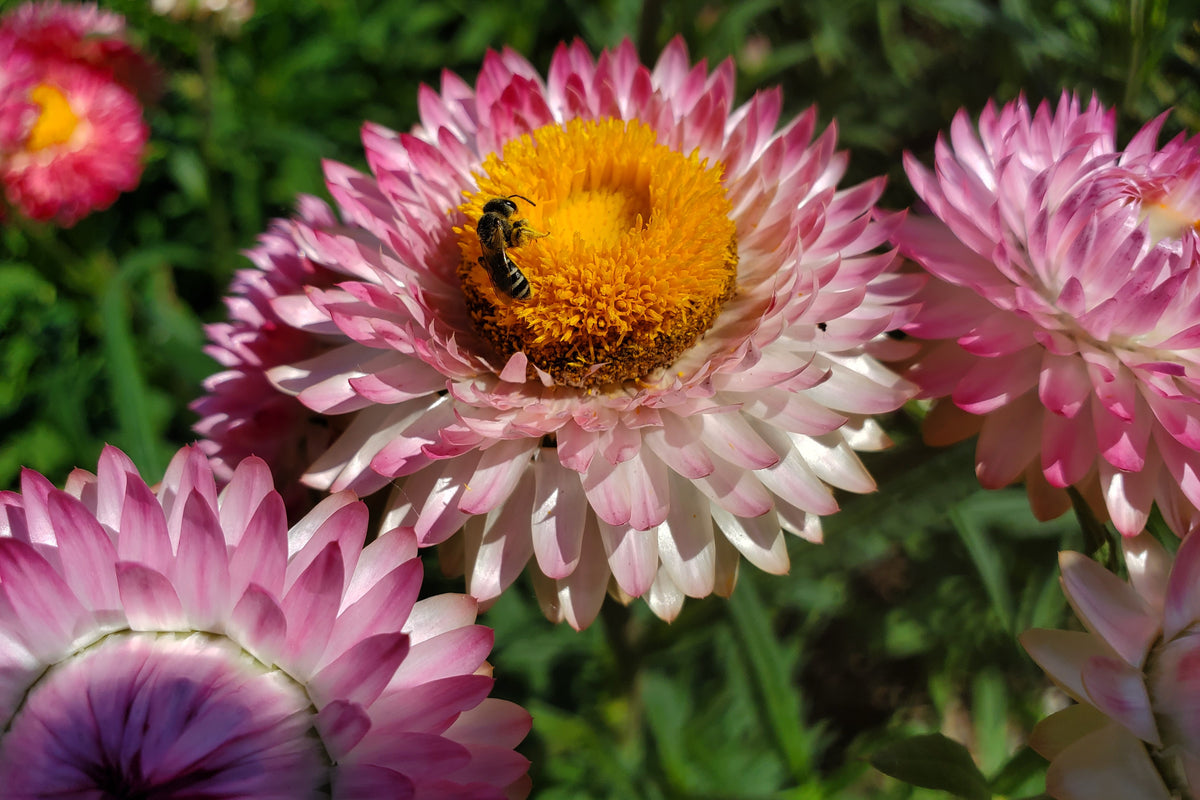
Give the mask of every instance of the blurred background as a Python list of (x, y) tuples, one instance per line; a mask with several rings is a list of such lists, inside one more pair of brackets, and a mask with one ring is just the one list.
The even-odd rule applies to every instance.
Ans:
[[(223, 318), (222, 296), (234, 271), (250, 265), (241, 255), (272, 218), (289, 214), (299, 191), (323, 195), (322, 158), (366, 168), (357, 132), (365, 119), (404, 131), (415, 122), (418, 85), (438, 85), (444, 69), (473, 81), (486, 50), (511, 46), (544, 72), (558, 43), (580, 38), (595, 52), (631, 38), (649, 65), (672, 36), (682, 33), (694, 59), (735, 59), (739, 100), (770, 86), (782, 85), (786, 118), (816, 103), (822, 124), (837, 124), (840, 146), (852, 153), (846, 185), (883, 173), (890, 181), (884, 204), (899, 209), (914, 201), (900, 166), (904, 150), (929, 163), (934, 141), (960, 107), (975, 118), (989, 98), (1001, 103), (1024, 93), (1032, 103), (1073, 90), (1117, 108), (1122, 143), (1144, 122), (1172, 107), (1163, 136), (1200, 130), (1200, 2), (1157, 0), (840, 0), (713, 2), (401, 0), (258, 0), (253, 15), (239, 26), (161, 16), (144, 0), (101, 3), (127, 16), (133, 39), (163, 68), (167, 90), (148, 114), (152, 146), (140, 187), (67, 230), (9, 219), (0, 236), (0, 488), (15, 488), (23, 465), (62, 483), (75, 465), (93, 470), (103, 442), (124, 448), (152, 481), (178, 446), (195, 438), (188, 404), (217, 365), (202, 353), (204, 323)], [(792, 575), (768, 577), (745, 565), (732, 600), (688, 601), (678, 621), (666, 626), (642, 607), (607, 604), (600, 620), (583, 634), (545, 623), (527, 586), (517, 584), (482, 619), (496, 629), (496, 693), (529, 707), (536, 722), (522, 750), (532, 760), (535, 798), (934, 798), (948, 795), (888, 779), (870, 765), (908, 736), (939, 731), (964, 744), (989, 784), (961, 786), (963, 797), (1032, 797), (1041, 793), (1045, 762), (1022, 747), (1031, 725), (1061, 700), (1016, 643), (1015, 635), (1032, 626), (1060, 627), (1068, 615), (1057, 584), (1056, 551), (1085, 546), (1075, 519), (1036, 524), (1020, 491), (983, 493), (974, 481), (971, 445), (935, 451), (921, 446), (913, 416), (901, 412), (887, 422), (898, 446), (866, 461), (882, 488), (875, 496), (843, 498), (843, 511), (828, 521), (826, 545), (791, 542)], [(461, 581), (441, 578), (433, 559), (427, 565), (428, 591), (461, 591)]]

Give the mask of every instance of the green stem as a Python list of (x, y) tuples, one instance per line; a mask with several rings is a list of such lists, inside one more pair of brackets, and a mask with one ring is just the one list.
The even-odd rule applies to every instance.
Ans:
[(1094, 555), (1104, 552), (1105, 566), (1111, 571), (1117, 572), (1120, 567), (1120, 560), (1117, 555), (1120, 550), (1110, 533), (1108, 527), (1097, 518), (1089, 504), (1074, 487), (1066, 487), (1072, 504), (1073, 510), (1084, 534), (1087, 545), (1088, 552)]

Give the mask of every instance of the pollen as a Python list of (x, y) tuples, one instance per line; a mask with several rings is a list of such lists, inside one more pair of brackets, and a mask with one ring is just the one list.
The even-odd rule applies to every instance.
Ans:
[(26, 140), (26, 149), (34, 152), (53, 146), (65, 144), (70, 140), (79, 122), (66, 97), (59, 89), (49, 84), (42, 83), (34, 87), (30, 92), (30, 99), (42, 108)]
[[(737, 245), (719, 164), (711, 165), (695, 153), (686, 155), (659, 143), (653, 130), (639, 123), (613, 119), (577, 120), (546, 126), (513, 140), (483, 162), (477, 189), (460, 208), (467, 222), (456, 230), (462, 257), (458, 273), (475, 326), (504, 359), (520, 350), (529, 358), (531, 376), (536, 367), (560, 384), (590, 390), (646, 380), (669, 366), (705, 333), (736, 289)], [(496, 197), (510, 197), (518, 209), (508, 221), (547, 235), (517, 238), (504, 254), (529, 282), (530, 297), (518, 301), (493, 284), (479, 258), (485, 255), (475, 231), (486, 203)]]

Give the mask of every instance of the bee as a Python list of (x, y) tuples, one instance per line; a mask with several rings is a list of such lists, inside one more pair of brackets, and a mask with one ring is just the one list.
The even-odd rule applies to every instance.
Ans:
[(516, 194), (489, 200), (483, 207), (483, 214), (477, 226), (477, 233), (483, 253), (477, 261), (484, 268), (497, 292), (506, 297), (521, 301), (529, 299), (531, 292), (528, 279), (509, 257), (505, 248), (517, 248), (534, 238), (538, 238), (549, 235), (532, 230), (525, 219), (509, 220), (518, 208), (512, 198), (518, 198), (534, 206), (533, 202), (522, 196)]

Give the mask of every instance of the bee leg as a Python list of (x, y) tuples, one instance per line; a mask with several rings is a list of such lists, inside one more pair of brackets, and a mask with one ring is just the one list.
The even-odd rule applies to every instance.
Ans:
[(531, 240), (536, 238), (540, 238), (550, 235), (547, 233), (540, 232), (530, 228), (526, 220), (522, 219), (512, 223), (511, 240), (511, 247), (518, 247), (527, 243)]

